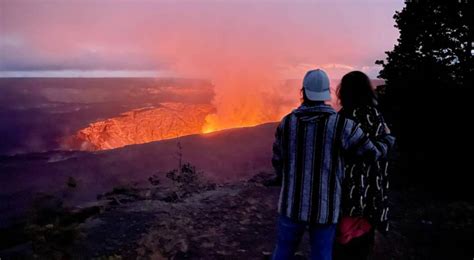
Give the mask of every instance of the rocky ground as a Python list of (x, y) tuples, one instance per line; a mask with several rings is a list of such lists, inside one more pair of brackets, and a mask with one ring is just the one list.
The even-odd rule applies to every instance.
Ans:
[(83, 244), (76, 248), (86, 258), (105, 256), (120, 256), (127, 259), (230, 259), (260, 259), (271, 254), (275, 239), (276, 205), (280, 188), (274, 187), (267, 187), (255, 182), (244, 182), (236, 184), (220, 185), (178, 201), (165, 201), (161, 199), (139, 200), (114, 206), (99, 216), (88, 221), (82, 225), (87, 236)]
[[(268, 259), (274, 246), (276, 234), (276, 208), (280, 187), (268, 187), (262, 184), (268, 176), (260, 175), (250, 180), (236, 183), (216, 185), (203, 184), (187, 186), (181, 185), (179, 189), (162, 188), (159, 184), (144, 188), (132, 187), (118, 188), (99, 197), (99, 200), (86, 208), (100, 209), (93, 212), (92, 216), (75, 227), (81, 232), (69, 247), (59, 247), (62, 252), (54, 257), (66, 259)], [(378, 234), (374, 259), (472, 259), (473, 251), (471, 247), (474, 233), (472, 219), (474, 215), (474, 204), (466, 202), (435, 201), (419, 192), (411, 191), (400, 192), (394, 191), (392, 195), (392, 231), (386, 235)], [(298, 254), (300, 259), (307, 259), (309, 255), (308, 239), (305, 235)]]

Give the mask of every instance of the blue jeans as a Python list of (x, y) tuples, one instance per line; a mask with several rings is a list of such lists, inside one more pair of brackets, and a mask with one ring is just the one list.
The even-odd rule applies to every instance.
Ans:
[[(273, 260), (285, 260), (292, 259), (297, 249), (308, 223), (306, 222), (298, 222), (290, 219), (290, 218), (280, 215), (278, 221), (278, 227), (277, 244), (272, 257)], [(316, 260), (332, 260), (333, 244), (335, 238), (336, 224), (315, 224), (309, 226), (311, 250), (311, 259)]]

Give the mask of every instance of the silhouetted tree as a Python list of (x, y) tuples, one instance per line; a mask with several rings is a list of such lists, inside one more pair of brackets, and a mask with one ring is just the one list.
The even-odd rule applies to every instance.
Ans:
[(461, 180), (470, 160), (464, 150), (472, 144), (469, 122), (472, 98), (472, 76), (474, 72), (473, 54), (474, 35), (472, 24), (472, 17), (474, 9), (472, 0), (443, 1), (439, 0), (412, 0), (406, 2), (405, 7), (394, 15), (396, 26), (399, 30), (400, 36), (393, 50), (387, 52), (386, 61), (375, 61), (383, 66), (379, 77), (386, 80), (386, 85), (378, 88), (382, 109), (391, 123), (393, 132), (397, 135), (400, 153), (401, 174), (405, 175), (404, 185), (415, 182), (423, 184), (425, 188), (430, 188), (438, 194), (451, 194), (466, 191)]
[(474, 57), (473, 50), (474, 40), (472, 28), (473, 0), (454, 1), (432, 0), (412, 0), (406, 2), (406, 6), (400, 11), (395, 14), (394, 18), (396, 23), (395, 27), (399, 29), (400, 37), (393, 50), (387, 52), (386, 62), (380, 60), (375, 63), (384, 65), (379, 77), (386, 80), (387, 84), (393, 86), (411, 84), (415, 84), (420, 87), (427, 86), (432, 83), (437, 87), (471, 86), (474, 69), (473, 63)]

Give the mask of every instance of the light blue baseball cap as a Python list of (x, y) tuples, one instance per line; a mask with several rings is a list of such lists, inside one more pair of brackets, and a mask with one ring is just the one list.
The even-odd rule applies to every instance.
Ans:
[(303, 88), (308, 99), (314, 101), (322, 101), (331, 100), (330, 89), (330, 84), (329, 79), (327, 75), (324, 71), (319, 69), (315, 69), (307, 72), (304, 78), (303, 83)]

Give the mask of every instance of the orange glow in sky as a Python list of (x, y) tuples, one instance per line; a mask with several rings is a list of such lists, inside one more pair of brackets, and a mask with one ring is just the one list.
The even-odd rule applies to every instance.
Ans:
[(108, 70), (134, 71), (139, 70), (166, 72), (178, 77), (206, 78), (212, 81), (216, 94), (214, 102), (217, 112), (207, 117), (202, 132), (206, 132), (233, 127), (248, 126), (278, 120), (299, 103), (298, 85), (291, 89), (284, 86), (283, 81), (289, 79), (301, 79), (307, 70), (319, 67), (325, 69), (331, 78), (335, 79), (352, 70), (362, 70), (375, 78), (379, 69), (373, 62), (384, 57), (384, 51), (391, 49), (399, 34), (393, 26), (393, 14), (403, 6), (403, 1), (389, 0), (328, 0), (310, 1), (275, 0), (265, 1), (234, 0), (227, 1), (209, 0), (170, 1), (166, 0), (138, 0), (134, 1), (90, 0), (86, 1), (64, 0), (39, 1), (33, 0), (0, 0), (0, 73), (8, 71), (79, 70), (85, 71)]

